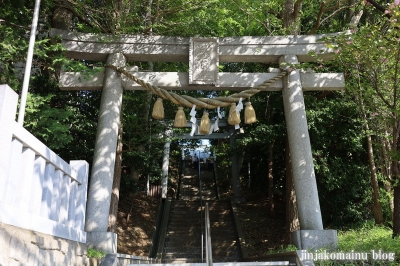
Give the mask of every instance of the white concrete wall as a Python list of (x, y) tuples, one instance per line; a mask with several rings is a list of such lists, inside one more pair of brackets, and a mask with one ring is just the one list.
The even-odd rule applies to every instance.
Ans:
[(6, 224), (50, 235), (84, 243), (86, 242), (86, 233), (84, 229), (88, 175), (88, 163), (84, 161), (72, 161), (68, 163), (63, 160), (19, 124), (15, 120), (18, 96), (8, 85), (0, 85), (0, 212), (0, 223)]

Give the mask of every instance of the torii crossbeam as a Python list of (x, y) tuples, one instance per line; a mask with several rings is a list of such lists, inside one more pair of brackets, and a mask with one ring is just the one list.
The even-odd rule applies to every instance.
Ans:
[[(127, 61), (177, 62), (189, 62), (189, 73), (161, 72), (138, 72), (136, 68), (126, 69), (136, 76), (155, 86), (171, 90), (244, 90), (257, 85), (279, 73), (219, 73), (218, 68), (220, 62), (258, 62), (296, 65), (302, 62), (312, 62), (317, 59), (309, 54), (312, 50), (325, 60), (331, 59), (333, 54), (320, 39), (329, 35), (256, 37), (202, 38), (192, 38), (153, 36), (133, 36), (127, 35), (117, 36), (98, 34), (85, 34), (55, 30), (52, 35), (61, 37), (62, 43), (67, 50), (66, 56), (71, 58), (95, 61), (104, 61), (108, 64), (124, 68)], [(300, 249), (317, 249), (323, 247), (336, 247), (337, 237), (335, 230), (323, 230), (322, 220), (317, 189), (306, 117), (303, 92), (309, 90), (340, 90), (344, 88), (344, 76), (340, 73), (311, 73), (294, 70), (281, 80), (276, 81), (268, 90), (275, 91), (282, 91), (288, 136), (301, 230), (294, 232), (292, 242)], [(102, 89), (102, 96), (87, 207), (86, 224), (87, 238), (90, 245), (109, 252), (116, 252), (116, 236), (107, 232), (108, 218), (112, 187), (117, 136), (123, 89), (129, 90), (142, 89), (137, 85), (120, 75), (114, 70), (109, 68), (86, 81), (80, 73), (62, 73), (60, 80), (61, 89), (74, 90)]]

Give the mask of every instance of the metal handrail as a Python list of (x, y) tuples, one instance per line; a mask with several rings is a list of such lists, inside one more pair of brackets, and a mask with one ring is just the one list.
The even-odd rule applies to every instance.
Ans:
[(184, 170), (185, 166), (185, 162), (182, 158), (180, 161), (180, 162), (178, 174), (178, 178), (177, 191), (175, 197), (178, 201), (180, 198), (181, 188), (181, 184)]
[(158, 207), (157, 215), (156, 217), (155, 230), (153, 233), (151, 245), (149, 250), (149, 254), (148, 257), (151, 258), (156, 258), (157, 253), (158, 243), (159, 241), (161, 228), (163, 215), (165, 206), (165, 200), (162, 198), (160, 198), (160, 201)]
[(213, 163), (213, 173), (214, 181), (216, 189), (217, 197), (218, 201), (220, 198), (220, 194), (218, 181), (217, 170), (217, 162), (214, 158)]
[(199, 182), (199, 192), (200, 208), (201, 212), (200, 210), (201, 231), (201, 257), (203, 263), (204, 261), (204, 248), (203, 250), (204, 244), (204, 230), (203, 211), (203, 206), (202, 191), (201, 172), (201, 167), (200, 154), (199, 156), (199, 160), (197, 166), (197, 170)]
[(206, 265), (208, 266), (212, 266), (213, 262), (212, 261), (212, 251), (211, 238), (210, 225), (209, 210), (208, 203), (206, 203), (205, 210), (205, 238), (206, 256)]

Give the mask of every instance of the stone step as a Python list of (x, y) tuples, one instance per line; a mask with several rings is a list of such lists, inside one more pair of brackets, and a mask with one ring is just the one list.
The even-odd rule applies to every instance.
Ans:
[(192, 231), (201, 230), (201, 225), (200, 223), (196, 224), (185, 224), (185, 223), (181, 221), (182, 222), (175, 221), (171, 221), (168, 227), (168, 230), (173, 232), (174, 231)]
[(167, 235), (165, 236), (170, 237), (179, 237), (177, 236), (186, 237), (190, 237), (194, 236), (201, 235), (201, 228), (199, 227), (200, 228), (192, 229), (182, 230), (178, 228), (179, 229), (173, 230), (168, 230)]
[(233, 246), (239, 243), (238, 241), (239, 241), (238, 237), (234, 236), (228, 236), (226, 235), (225, 237), (221, 235), (222, 236), (215, 236), (211, 235), (211, 241), (213, 245), (216, 244), (223, 246)]
[(212, 250), (213, 256), (213, 258), (225, 258), (229, 257), (230, 258), (235, 257), (239, 257), (240, 255), (238, 250), (221, 251), (216, 251)]
[(191, 209), (189, 208), (173, 208), (171, 211), (171, 212), (170, 216), (173, 218), (178, 217), (176, 218), (185, 217), (190, 218), (198, 216), (199, 218), (201, 213), (201, 212), (199, 209), (195, 208)]
[(162, 263), (165, 264), (175, 264), (192, 263), (202, 263), (201, 256), (198, 258), (174, 258), (162, 259)]
[[(187, 218), (185, 221), (185, 219), (181, 217), (177, 217), (171, 220), (170, 221), (169, 223), (170, 225), (177, 224), (188, 226), (197, 225), (201, 225), (200, 217), (201, 219), (200, 212), (197, 216), (197, 214)], [(194, 216), (196, 217), (193, 217)]]
[(167, 247), (163, 249), (163, 256), (164, 258), (185, 257), (190, 258), (195, 257), (199, 257), (199, 256), (201, 253), (201, 245), (197, 246), (195, 246), (184, 248)]
[[(280, 261), (258, 262), (237, 262), (237, 260), (229, 261), (217, 260), (219, 261), (213, 259), (214, 264), (215, 262), (215, 266), (294, 266), (297, 264), (295, 263), (291, 263), (288, 261)], [(204, 263), (206, 262), (202, 262), (201, 258), (196, 259), (190, 258), (175, 258), (171, 259), (167, 259), (162, 261), (163, 264), (174, 264), (195, 263)], [(127, 266), (141, 266), (144, 264), (127, 264)], [(148, 266), (160, 266), (160, 264), (148, 264)]]
[(201, 258), (201, 249), (200, 247), (196, 249), (192, 249), (181, 252), (171, 251), (173, 252), (164, 252), (162, 257), (164, 258), (162, 259), (179, 258)]
[(186, 205), (173, 205), (172, 207), (173, 209), (192, 210), (201, 210), (201, 208), (200, 204), (198, 204), (188, 205), (187, 203), (191, 202), (198, 203), (195, 201), (185, 201), (186, 203)]
[[(201, 262), (201, 246), (202, 242), (201, 221), (201, 210), (199, 192), (199, 181), (197, 177), (188, 175), (181, 179), (180, 200), (174, 201), (171, 207), (170, 219), (168, 223), (167, 233), (164, 245), (163, 263), (184, 263)], [(217, 192), (212, 173), (205, 173), (202, 177), (202, 190), (203, 208), (205, 208), (205, 204), (208, 203), (210, 212), (211, 238), (213, 250), (214, 261), (237, 261), (241, 256), (240, 246), (238, 246), (236, 230), (229, 201), (216, 201)], [(195, 260), (193, 256), (197, 257)]]
[(166, 242), (164, 248), (184, 249), (192, 247), (200, 247), (201, 245), (201, 238), (199, 237), (195, 238), (193, 238), (179, 243), (173, 242)]
[[(180, 199), (184, 200), (188, 200), (189, 202), (189, 200), (198, 201), (200, 200), (200, 197), (198, 196), (180, 196)], [(212, 197), (202, 197), (203, 200), (214, 200), (216, 199), (216, 195), (214, 198), (214, 196)]]
[[(185, 212), (185, 215), (178, 215), (182, 213), (178, 212), (174, 212), (175, 215), (176, 213), (178, 217), (174, 217), (170, 220), (170, 224), (173, 222), (183, 222), (183, 223), (188, 225), (197, 224), (201, 224), (201, 217), (205, 218), (204, 217), (204, 213), (202, 217), (200, 212), (192, 213), (188, 215)], [(232, 215), (221, 215), (222, 217), (221, 218), (215, 217), (211, 217), (210, 220), (210, 225), (216, 227), (230, 226), (234, 224), (234, 222), (231, 216)]]
[[(171, 243), (178, 242), (178, 243), (182, 242), (188, 241), (192, 241), (192, 239), (200, 239), (201, 235), (201, 232), (199, 232), (189, 233), (189, 234), (182, 231), (183, 232), (176, 232), (172, 233), (168, 232), (166, 236), (166, 241), (168, 241)], [(232, 241), (235, 239), (231, 239)]]
[(222, 242), (216, 241), (212, 241), (211, 239), (213, 251), (223, 252), (224, 251), (234, 251), (238, 250), (239, 246), (237, 242), (233, 240), (229, 241), (229, 240)]

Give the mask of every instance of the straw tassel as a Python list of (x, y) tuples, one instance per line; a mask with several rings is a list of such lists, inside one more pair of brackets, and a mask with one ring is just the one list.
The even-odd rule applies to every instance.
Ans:
[(181, 128), (186, 127), (187, 125), (187, 120), (185, 114), (183, 110), (183, 107), (178, 107), (178, 110), (175, 117), (174, 123), (174, 127)]
[(251, 124), (257, 121), (255, 111), (252, 105), (251, 106), (251, 102), (246, 102), (245, 113), (245, 124)]
[(201, 119), (199, 131), (200, 134), (205, 134), (203, 135), (209, 134), (210, 128), (210, 124), (209, 113), (206, 111), (205, 110)]
[(164, 117), (164, 110), (163, 105), (162, 98), (157, 98), (157, 99), (153, 107), (152, 117), (155, 119), (163, 119)]
[(241, 122), (239, 113), (236, 110), (236, 104), (232, 102), (229, 113), (228, 122), (231, 125), (236, 125), (241, 123), (239, 122)]

